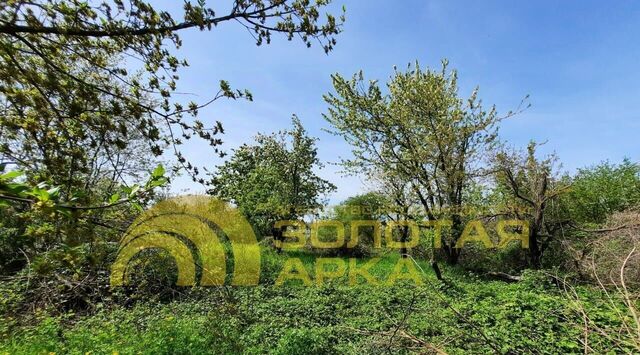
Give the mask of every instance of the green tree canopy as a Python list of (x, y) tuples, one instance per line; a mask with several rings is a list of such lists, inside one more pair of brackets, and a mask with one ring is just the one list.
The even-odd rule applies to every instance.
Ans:
[(348, 198), (335, 207), (334, 212), (337, 219), (345, 223), (355, 220), (381, 220), (388, 212), (388, 206), (389, 202), (386, 196), (378, 192), (370, 192), (362, 194), (356, 195)]
[(506, 191), (510, 201), (509, 206), (513, 208), (513, 215), (519, 219), (525, 219), (529, 221), (529, 261), (532, 267), (538, 268), (541, 266), (542, 256), (563, 226), (569, 222), (563, 215), (563, 210), (559, 208), (562, 195), (569, 191), (570, 185), (567, 181), (557, 178), (557, 158), (554, 154), (541, 159), (536, 156), (537, 143), (531, 142), (528, 147), (526, 152), (508, 151), (504, 150), (496, 155), (496, 179), (499, 191)]
[(336, 189), (334, 185), (318, 176), (315, 171), (323, 166), (317, 156), (316, 139), (308, 136), (299, 119), (293, 116), (291, 129), (267, 135), (263, 134), (256, 135), (254, 145), (245, 144), (233, 152), (231, 158), (222, 165), (213, 176), (211, 194), (232, 202), (238, 206), (262, 235), (269, 232), (276, 220), (296, 218), (322, 206), (322, 196)]
[[(224, 2), (182, 1), (182, 10), (167, 12), (159, 2), (108, 0), (0, 0), (0, 205), (4, 209), (0, 217), (1, 235), (0, 258), (10, 260), (17, 270), (30, 261), (47, 265), (52, 261), (61, 265), (58, 275), (97, 275), (95, 266), (107, 260), (123, 228), (145, 203), (156, 197), (151, 191), (166, 182), (164, 167), (155, 167), (161, 159), (175, 157), (174, 169), (186, 171), (196, 182), (207, 183), (200, 171), (181, 152), (181, 144), (187, 139), (199, 139), (215, 153), (223, 156), (221, 136), (224, 132), (222, 123), (198, 118), (203, 107), (221, 99), (252, 99), (249, 91), (235, 90), (222, 78), (212, 78), (212, 91), (204, 102), (191, 102), (176, 94), (181, 69), (189, 63), (178, 54), (181, 45), (180, 30), (215, 30), (218, 26), (235, 24), (245, 27), (257, 45), (268, 44), (277, 34), (289, 40), (298, 39), (307, 45), (319, 42), (326, 53), (332, 49), (343, 20), (325, 12), (331, 0), (229, 0)], [(136, 198), (141, 204), (129, 205)]]
[(640, 206), (640, 164), (634, 163), (625, 158), (622, 163), (616, 164), (605, 162), (591, 167), (579, 169), (573, 178), (571, 192), (566, 196), (572, 216), (577, 223), (603, 223), (614, 212), (620, 212), (627, 209)]
[(57, 184), (73, 184), (74, 175), (68, 172), (86, 173), (91, 169), (94, 155), (105, 157), (113, 164), (117, 155), (133, 142), (142, 142), (134, 148), (159, 157), (167, 148), (174, 152), (178, 161), (196, 181), (205, 182), (199, 175), (200, 171), (180, 153), (179, 146), (184, 140), (199, 136), (219, 154), (223, 128), (220, 122), (206, 123), (196, 118), (201, 108), (223, 97), (252, 99), (250, 92), (231, 89), (223, 79), (217, 93), (206, 102), (184, 102), (175, 98), (179, 70), (188, 63), (173, 53), (182, 45), (178, 32), (187, 29), (211, 30), (225, 22), (238, 23), (248, 29), (258, 44), (269, 43), (273, 34), (280, 33), (290, 40), (297, 36), (309, 47), (313, 41), (319, 41), (327, 53), (332, 49), (342, 22), (330, 14), (323, 15), (321, 11), (330, 1), (291, 0), (233, 0), (217, 11), (204, 1), (184, 1), (182, 14), (177, 16), (141, 0), (70, 1), (64, 0), (45, 1), (1, 0), (0, 7), (0, 161), (15, 164), (31, 173), (35, 180), (53, 180)]
[(324, 96), (330, 107), (326, 119), (331, 125), (335, 134), (343, 137), (352, 147), (353, 158), (342, 161), (349, 172), (377, 174), (392, 181), (397, 185), (399, 181), (404, 185), (401, 189), (415, 193), (428, 219), (447, 217), (453, 220), (453, 238), (443, 245), (448, 261), (456, 263), (459, 253), (455, 248), (456, 236), (462, 232), (460, 211), (464, 200), (465, 190), (471, 181), (484, 174), (481, 164), (483, 156), (494, 147), (497, 140), (497, 124), (501, 119), (494, 108), (485, 111), (478, 97), (478, 89), (474, 90), (468, 100), (459, 97), (456, 71), (448, 71), (446, 60), (440, 71), (424, 70), (418, 65), (403, 72), (396, 70), (387, 85), (385, 94), (376, 80), (366, 83), (362, 71), (348, 80), (337, 74), (332, 76), (335, 92)]

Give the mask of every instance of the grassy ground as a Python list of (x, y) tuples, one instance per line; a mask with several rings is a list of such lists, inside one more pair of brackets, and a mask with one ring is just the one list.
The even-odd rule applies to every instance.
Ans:
[[(66, 314), (55, 316), (41, 314), (32, 326), (10, 327), (11, 319), (5, 319), (4, 334), (0, 343), (0, 354), (45, 353), (146, 354), (233, 353), (275, 353), (279, 354), (425, 352), (444, 351), (448, 353), (578, 353), (584, 351), (581, 342), (583, 338), (582, 318), (566, 295), (540, 273), (527, 273), (522, 282), (509, 284), (499, 281), (490, 281), (453, 269), (444, 269), (447, 285), (437, 281), (425, 263), (418, 261), (422, 285), (416, 286), (412, 280), (400, 280), (390, 285), (349, 284), (348, 269), (344, 276), (308, 288), (298, 281), (277, 286), (273, 284), (288, 256), (269, 253), (263, 259), (263, 284), (255, 287), (194, 288), (170, 302), (144, 301), (131, 306), (103, 305), (89, 315)], [(597, 290), (585, 287), (577, 289), (599, 325), (613, 329), (620, 326), (620, 317), (610, 310)], [(390, 254), (381, 258), (371, 272), (379, 279), (385, 280), (399, 262), (397, 254)], [(614, 346), (608, 338), (594, 333), (588, 335), (589, 345), (597, 352), (605, 352)], [(287, 255), (301, 259), (311, 278), (315, 279), (316, 257), (310, 254), (301, 252)]]

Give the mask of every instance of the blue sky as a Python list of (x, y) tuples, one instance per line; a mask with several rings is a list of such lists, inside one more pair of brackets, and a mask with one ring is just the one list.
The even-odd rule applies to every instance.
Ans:
[[(271, 45), (258, 47), (243, 27), (233, 22), (224, 23), (210, 32), (191, 30), (182, 33), (183, 45), (178, 55), (189, 59), (190, 67), (182, 71), (178, 91), (192, 93), (183, 99), (204, 101), (216, 93), (219, 79), (226, 79), (236, 88), (247, 88), (254, 94), (254, 101), (220, 101), (200, 112), (202, 120), (220, 120), (226, 129), (224, 149), (228, 151), (251, 139), (257, 132), (271, 132), (289, 127), (291, 114), (297, 114), (311, 134), (319, 138), (318, 147), (320, 158), (327, 163), (334, 163), (349, 155), (349, 147), (339, 138), (321, 130), (329, 127), (322, 117), (327, 108), (321, 96), (331, 90), (330, 74), (338, 73), (349, 76), (362, 68), (366, 77), (386, 82), (395, 65), (401, 68), (418, 59), (422, 66), (438, 67), (444, 57), (459, 72), (460, 94), (467, 97), (477, 84), (485, 106), (495, 104), (500, 113), (515, 109), (525, 95), (530, 94), (531, 108), (501, 125), (501, 138), (516, 147), (525, 147), (529, 140), (548, 141), (543, 148), (544, 152), (557, 152), (565, 170), (570, 171), (606, 160), (618, 162), (625, 156), (640, 162), (640, 39), (640, 3), (633, 1), (445, 1), (335, 0), (334, 9), (346, 6), (347, 20), (335, 50), (326, 56), (318, 45), (307, 49), (302, 43), (275, 36)], [(335, 203), (367, 189), (367, 184), (357, 177), (342, 177), (337, 166), (329, 164), (319, 174), (338, 186), (338, 191), (329, 197)], [(201, 143), (185, 146), (185, 154), (197, 164), (211, 167), (222, 163)], [(183, 177), (174, 182), (171, 191), (178, 193), (203, 191), (202, 187)]]

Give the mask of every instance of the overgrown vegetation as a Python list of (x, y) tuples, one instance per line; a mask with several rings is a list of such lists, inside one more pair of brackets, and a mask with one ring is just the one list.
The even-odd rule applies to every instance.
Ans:
[[(221, 156), (223, 124), (206, 125), (196, 117), (201, 108), (223, 98), (252, 100), (249, 91), (233, 89), (222, 79), (218, 93), (205, 103), (176, 101), (179, 69), (187, 64), (175, 55), (180, 46), (179, 31), (190, 28), (209, 30), (234, 22), (246, 27), (260, 46), (279, 33), (309, 45), (317, 39), (328, 54), (345, 18), (323, 13), (331, 1), (230, 0), (230, 13), (220, 15), (204, 1), (186, 1), (181, 19), (142, 1), (0, 1), (0, 305), (0, 353), (270, 353), (283, 354), (378, 353), (639, 353), (640, 341), (640, 164), (632, 161), (605, 162), (570, 173), (562, 171), (559, 156), (540, 156), (534, 141), (524, 150), (510, 146), (498, 134), (500, 123), (527, 108), (526, 98), (517, 109), (500, 116), (497, 108), (483, 105), (477, 88), (468, 98), (459, 94), (457, 73), (445, 61), (437, 71), (416, 64), (394, 72), (386, 85), (366, 80), (361, 72), (349, 79), (333, 74), (334, 91), (325, 95), (327, 128), (350, 145), (352, 153), (341, 162), (345, 171), (369, 180), (372, 191), (350, 197), (336, 206), (327, 206), (327, 195), (336, 189), (332, 182), (320, 177), (317, 141), (294, 114), (291, 127), (256, 135), (254, 141), (241, 146), (219, 167), (195, 167), (179, 149), (183, 140), (199, 137)], [(165, 249), (149, 248), (139, 253), (130, 267), (131, 286), (109, 287), (110, 268), (118, 252), (118, 243), (137, 215), (170, 196), (168, 189), (176, 173), (187, 173), (211, 195), (230, 203), (252, 224), (262, 251), (260, 283), (254, 287), (177, 287), (178, 264)], [(312, 228), (331, 221), (345, 227), (345, 242), (336, 248), (324, 249), (307, 243), (297, 251), (280, 247), (293, 229), (277, 222), (293, 220), (303, 236), (329, 242), (337, 237), (333, 228)], [(513, 219), (524, 221), (510, 231), (527, 235), (528, 242), (500, 243), (499, 225)], [(489, 242), (460, 244), (471, 225), (487, 231)], [(408, 246), (412, 224), (419, 225), (419, 244)], [(382, 230), (396, 224), (388, 236), (402, 247), (390, 248)], [(438, 233), (432, 227), (442, 220), (449, 221)], [(225, 252), (232, 254), (231, 244), (222, 237)], [(357, 227), (360, 220), (379, 222)]]
[[(544, 272), (526, 272), (519, 283), (492, 281), (459, 269), (451, 269), (444, 273), (452, 283), (444, 286), (429, 272), (424, 276), (425, 286), (417, 287), (411, 282), (400, 282), (392, 286), (348, 285), (344, 278), (330, 281), (321, 286), (305, 287), (293, 284), (276, 288), (268, 282), (258, 287), (242, 288), (189, 290), (169, 302), (143, 301), (129, 307), (120, 305), (104, 306), (94, 311), (90, 316), (68, 313), (53, 317), (45, 314), (35, 314), (32, 326), (22, 327), (20, 332), (6, 338), (0, 348), (11, 353), (33, 352), (108, 353), (115, 351), (122, 353), (260, 353), (303, 354), (345, 353), (430, 352), (444, 351), (448, 353), (523, 352), (575, 353), (584, 351), (584, 332), (582, 314), (575, 301)], [(631, 338), (617, 339), (624, 326), (619, 314), (606, 299), (601, 291), (588, 286), (580, 286), (570, 292), (578, 294), (595, 327), (606, 330), (614, 338), (610, 339), (594, 331), (587, 334), (588, 345), (596, 354), (612, 350), (631, 352), (636, 351)], [(378, 277), (384, 277), (397, 261), (398, 255), (394, 253), (383, 258), (373, 272)], [(297, 253), (310, 274), (314, 275), (314, 255)], [(281, 254), (269, 253), (267, 262), (282, 265), (286, 257)], [(8, 333), (14, 320), (9, 319), (2, 331)], [(621, 307), (624, 301), (616, 298), (615, 305)], [(276, 274), (267, 274), (265, 279), (274, 279)], [(427, 271), (428, 264), (419, 263)], [(480, 332), (490, 340), (485, 341)]]

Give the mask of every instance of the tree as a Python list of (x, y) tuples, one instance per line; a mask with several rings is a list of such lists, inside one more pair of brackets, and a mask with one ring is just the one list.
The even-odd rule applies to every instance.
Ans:
[(570, 192), (567, 196), (567, 204), (575, 223), (587, 223), (599, 224), (604, 223), (613, 212), (621, 212), (634, 207), (640, 206), (640, 164), (634, 163), (625, 158), (621, 164), (613, 164), (605, 162), (592, 167), (580, 169), (572, 179), (572, 187)]
[[(350, 197), (334, 208), (331, 218), (342, 222), (345, 228), (345, 236), (348, 243), (341, 252), (359, 256), (372, 254), (375, 246), (376, 231), (374, 227), (369, 226), (360, 228), (357, 236), (351, 235), (351, 226), (353, 221), (374, 221), (383, 222), (387, 215), (389, 210), (389, 201), (386, 195), (379, 192), (370, 192)], [(378, 231), (378, 237), (382, 236), (381, 231)], [(357, 240), (357, 244), (353, 242)]]
[(355, 220), (379, 220), (386, 215), (388, 202), (386, 196), (379, 192), (369, 192), (362, 194), (356, 195), (348, 198), (335, 207), (335, 217), (339, 220), (346, 223)]
[[(389, 174), (381, 171), (370, 178), (378, 183), (377, 189), (386, 196), (387, 202), (385, 214), (386, 220), (400, 223), (412, 220), (421, 219), (420, 213), (413, 208), (418, 203), (413, 186), (404, 176)], [(398, 240), (404, 243), (409, 240), (410, 232), (409, 227), (405, 225), (391, 231), (392, 234), (397, 234)], [(398, 250), (402, 258), (407, 258), (409, 254), (409, 250), (403, 247)]]
[(352, 147), (353, 159), (343, 160), (343, 165), (351, 172), (374, 172), (395, 181), (404, 181), (416, 195), (423, 209), (427, 219), (450, 218), (453, 223), (451, 230), (452, 236), (442, 244), (448, 262), (456, 264), (460, 251), (454, 247), (462, 228), (461, 208), (464, 202), (464, 193), (470, 182), (485, 173), (480, 165), (484, 153), (493, 149), (497, 139), (497, 123), (502, 119), (497, 116), (495, 108), (485, 111), (478, 97), (477, 88), (466, 101), (458, 96), (457, 71), (447, 72), (447, 62), (443, 61), (442, 71), (422, 70), (418, 64), (404, 72), (396, 71), (387, 85), (388, 93), (384, 95), (376, 80), (365, 84), (362, 71), (348, 80), (337, 74), (332, 76), (335, 93), (325, 94), (325, 99), (330, 106), (329, 111), (324, 117), (331, 124), (333, 133), (343, 137)]
[(255, 144), (251, 145), (245, 144), (233, 152), (231, 158), (218, 168), (213, 176), (210, 193), (237, 205), (261, 235), (267, 235), (277, 220), (291, 220), (322, 207), (322, 196), (335, 190), (334, 185), (316, 175), (315, 170), (323, 167), (317, 156), (316, 139), (308, 136), (299, 119), (295, 115), (292, 120), (292, 129), (266, 135), (262, 133), (255, 137)]
[(16, 164), (22, 169), (29, 170), (35, 180), (55, 179), (56, 184), (65, 185), (72, 177), (64, 178), (67, 172), (86, 172), (90, 166), (92, 154), (97, 150), (113, 159), (115, 149), (123, 150), (133, 141), (144, 142), (138, 147), (158, 158), (167, 148), (173, 150), (180, 165), (197, 181), (205, 183), (197, 167), (191, 165), (178, 149), (183, 140), (198, 137), (204, 140), (219, 154), (223, 129), (220, 122), (208, 125), (197, 119), (198, 111), (203, 107), (223, 97), (252, 99), (248, 91), (232, 90), (227, 82), (221, 81), (218, 93), (205, 103), (181, 102), (172, 96), (177, 88), (178, 72), (187, 62), (174, 56), (171, 50), (181, 47), (179, 31), (191, 28), (209, 30), (226, 22), (238, 23), (247, 28), (258, 44), (269, 43), (272, 34), (282, 33), (290, 40), (297, 36), (309, 47), (313, 41), (319, 41), (327, 53), (332, 49), (342, 22), (328, 13), (323, 21), (320, 12), (331, 0), (310, 1), (306, 0), (232, 0), (228, 13), (219, 14), (204, 1), (185, 1), (181, 20), (141, 0), (127, 1), (117, 0), (93, 2), (85, 1), (49, 1), (1, 0), (0, 6), (0, 162)]
[(542, 257), (545, 251), (550, 244), (559, 228), (571, 221), (558, 215), (559, 212), (555, 205), (559, 202), (561, 196), (569, 191), (570, 184), (565, 181), (559, 179), (555, 176), (554, 166), (558, 159), (553, 155), (541, 160), (536, 157), (536, 144), (532, 141), (528, 146), (526, 154), (503, 151), (496, 155), (496, 176), (498, 185), (505, 187), (511, 197), (517, 201), (522, 208), (515, 208), (514, 213), (518, 219), (527, 219), (529, 223), (529, 262), (532, 267), (537, 268), (541, 266)]
[[(175, 16), (144, 1), (101, 0), (97, 1), (55, 0), (0, 0), (0, 205), (6, 209), (0, 216), (0, 224), (10, 226), (9, 238), (22, 237), (20, 244), (2, 243), (2, 254), (21, 259), (11, 265), (25, 265), (29, 260), (62, 263), (71, 259), (70, 267), (58, 269), (57, 276), (85, 274), (85, 261), (91, 261), (88, 280), (99, 274), (109, 253), (96, 253), (96, 236), (100, 236), (99, 243), (111, 252), (121, 230), (145, 203), (155, 198), (153, 189), (166, 182), (163, 167), (152, 171), (165, 152), (173, 152), (177, 161), (174, 168), (186, 170), (196, 182), (206, 183), (199, 170), (180, 151), (180, 144), (187, 139), (198, 138), (210, 145), (215, 153), (222, 155), (220, 135), (224, 132), (221, 122), (202, 122), (197, 114), (203, 107), (223, 98), (252, 100), (249, 91), (234, 90), (222, 79), (217, 92), (206, 102), (186, 102), (176, 97), (180, 69), (188, 64), (175, 53), (181, 46), (179, 31), (189, 29), (210, 30), (225, 23), (237, 23), (247, 28), (258, 45), (270, 42), (272, 35), (281, 34), (290, 40), (297, 36), (309, 47), (313, 41), (319, 41), (326, 53), (332, 49), (343, 19), (320, 13), (331, 1), (287, 0), (229, 0), (226, 14), (215, 10), (204, 1), (185, 1), (182, 13)], [(70, 254), (79, 252), (85, 259), (80, 261)], [(73, 284), (68, 290), (83, 297)], [(140, 201), (139, 205), (129, 204), (133, 200)]]

